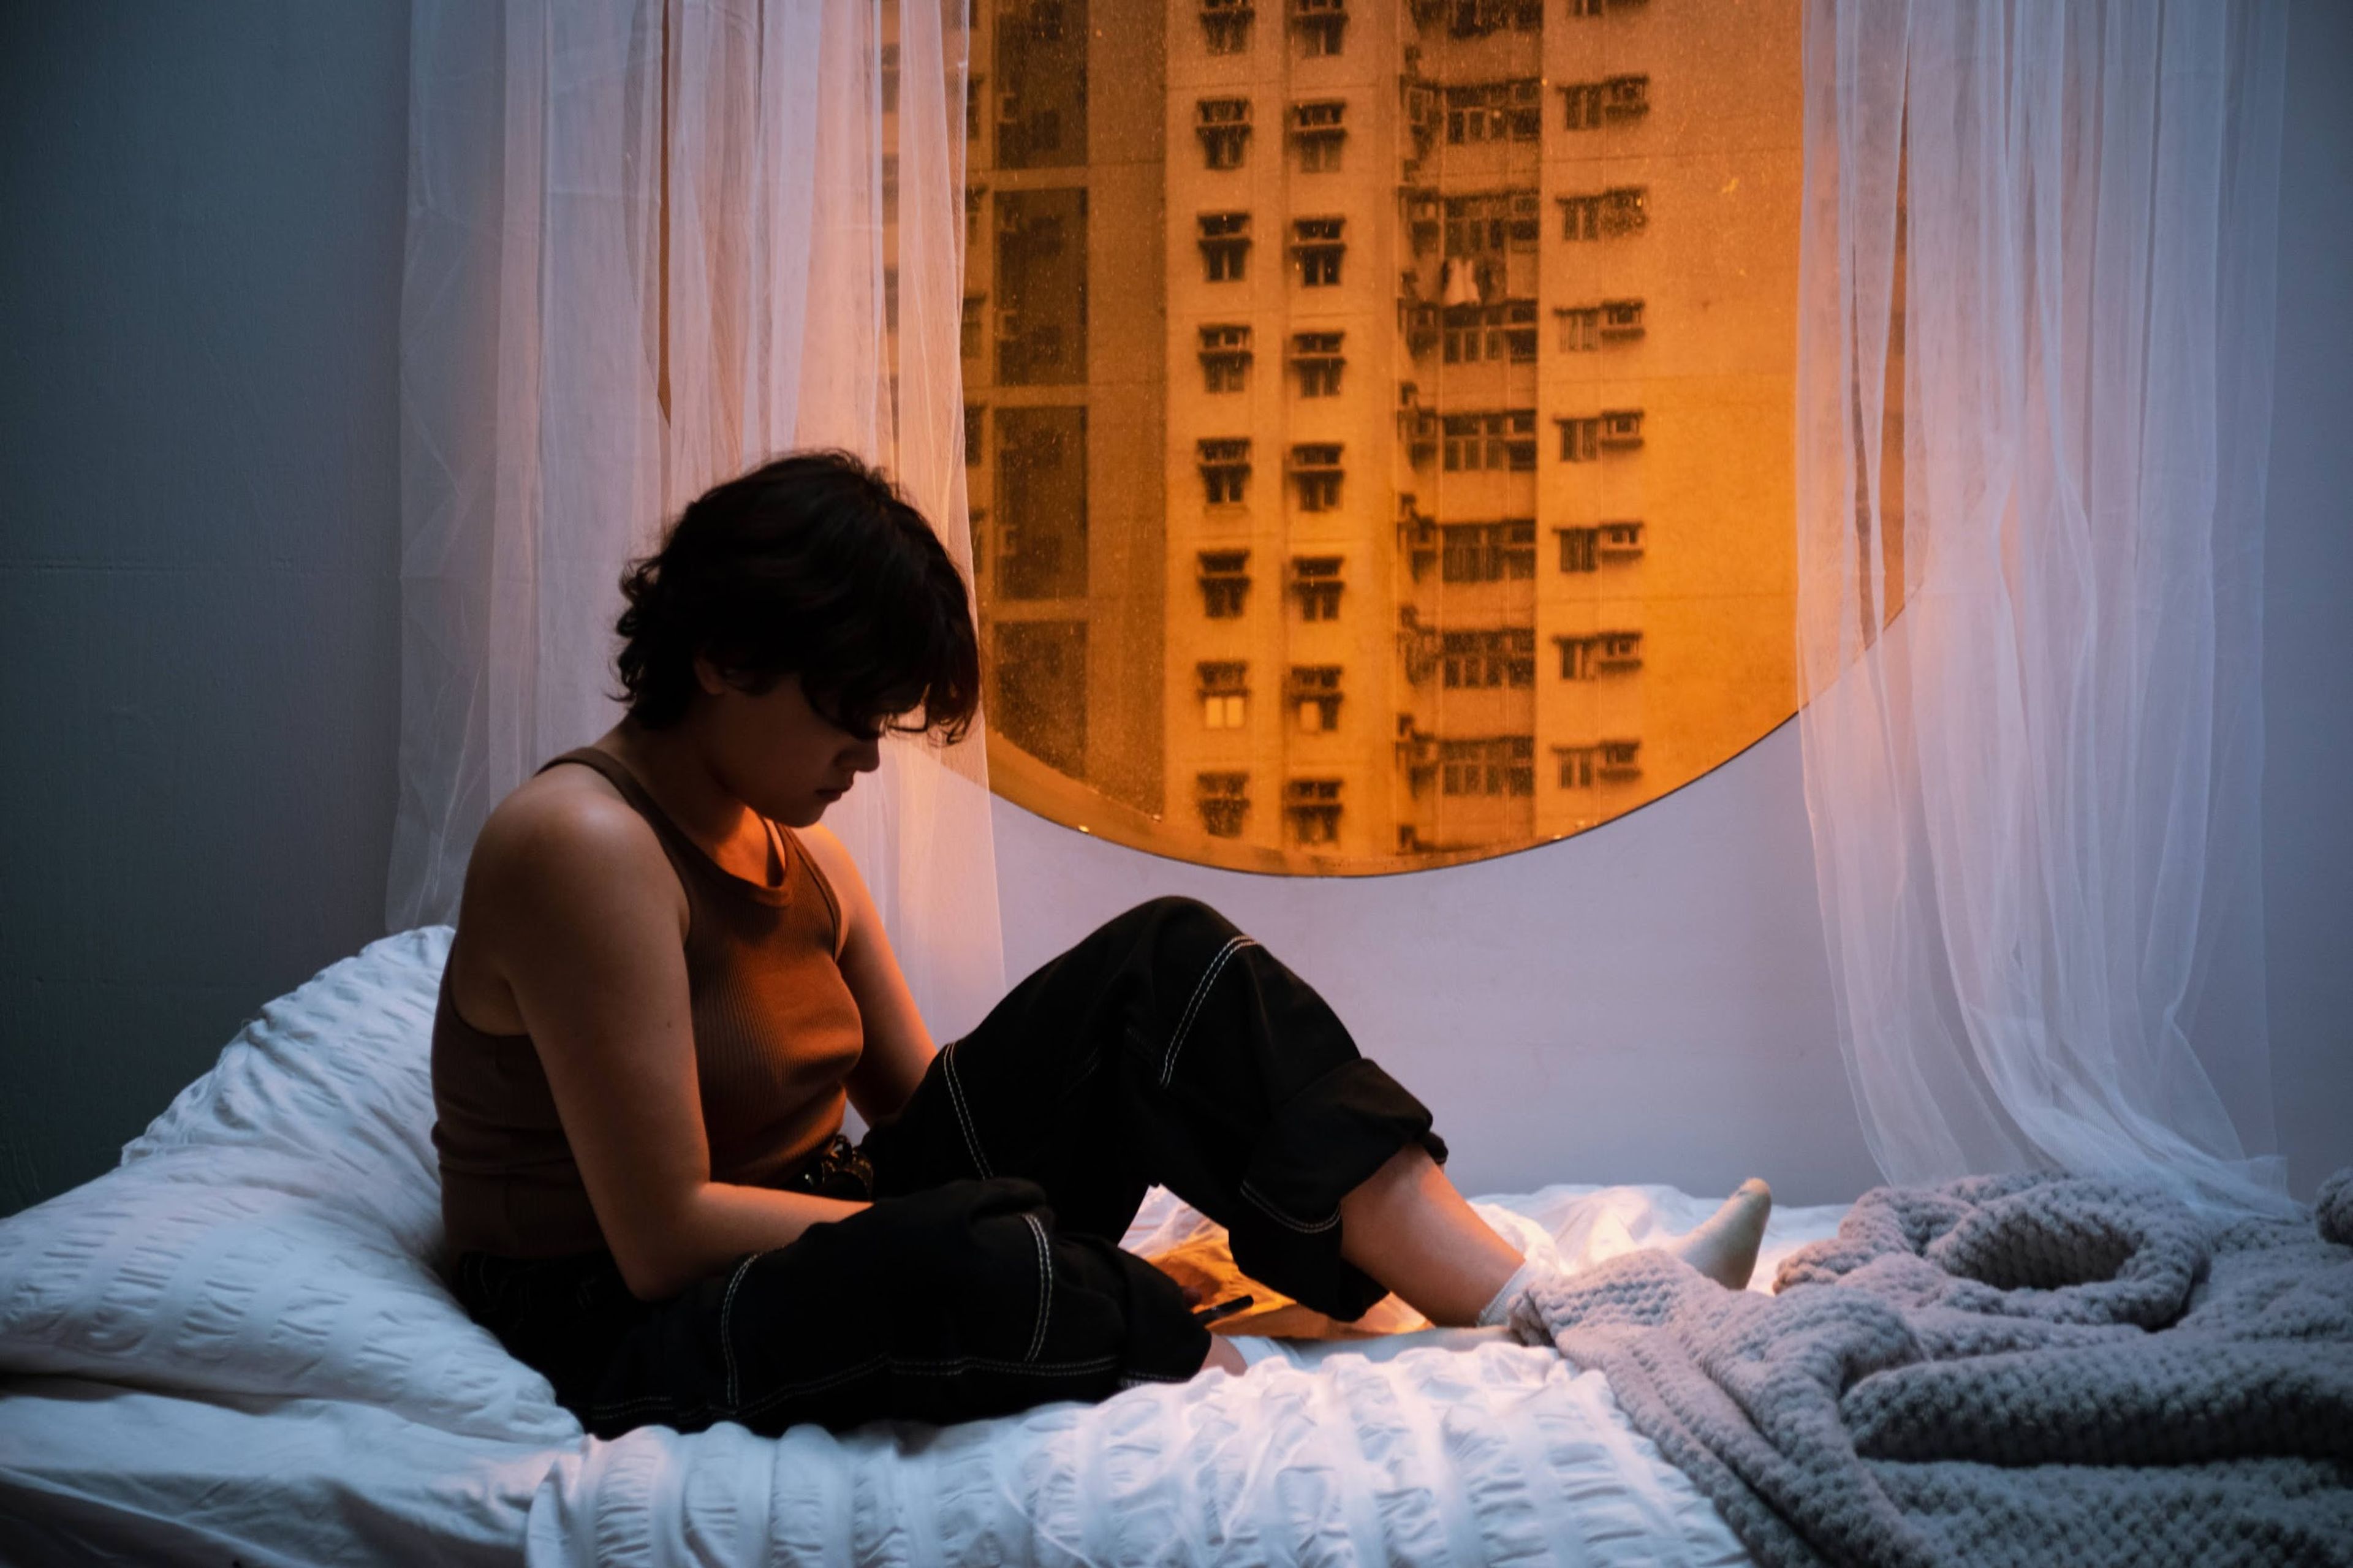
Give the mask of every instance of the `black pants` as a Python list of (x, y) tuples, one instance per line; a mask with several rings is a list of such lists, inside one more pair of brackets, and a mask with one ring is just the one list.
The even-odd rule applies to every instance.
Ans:
[(970, 1035), (941, 1050), (901, 1115), (866, 1138), (878, 1202), (657, 1303), (632, 1298), (608, 1252), (524, 1261), (470, 1252), (457, 1261), (459, 1299), (519, 1358), (550, 1376), (558, 1398), (600, 1436), (656, 1422), (690, 1431), (731, 1419), (766, 1435), (808, 1420), (840, 1427), (883, 1416), (946, 1422), (1006, 1413), (1057, 1398), (1097, 1399), (1136, 1381), (1183, 1381), (1199, 1369), (1209, 1342), (1174, 1281), (1116, 1246), (1151, 1184), (1160, 1183), (1229, 1228), (1238, 1266), (1256, 1279), (1335, 1318), (1355, 1319), (1382, 1296), (1381, 1287), (1340, 1257), (1339, 1200), (1410, 1141), (1445, 1159), (1427, 1109), (1357, 1051), (1334, 1013), (1307, 985), (1205, 904), (1162, 898), (1122, 914), (1020, 983)]

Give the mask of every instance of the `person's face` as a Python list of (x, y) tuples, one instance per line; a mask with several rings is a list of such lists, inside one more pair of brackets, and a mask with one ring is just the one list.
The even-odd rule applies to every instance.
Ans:
[(701, 705), (706, 759), (722, 785), (757, 812), (795, 827), (811, 826), (854, 784), (856, 776), (880, 766), (880, 731), (852, 732), (829, 721), (809, 704), (798, 675), (788, 675), (765, 692), (747, 692), (729, 683), (707, 659), (697, 658), (695, 671), (707, 700)]

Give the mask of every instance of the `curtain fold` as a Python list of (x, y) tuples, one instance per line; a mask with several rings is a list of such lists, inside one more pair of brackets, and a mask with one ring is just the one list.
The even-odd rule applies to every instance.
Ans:
[(2021, 0), (1808, 0), (1798, 390), (1801, 746), (1841, 1040), (1870, 1147), (1891, 1181), (2048, 1167), (2156, 1177), (2217, 1208), (2277, 1210), (2286, 1202), (2273, 1141), (2262, 965), (2260, 843), (2262, 523), (2270, 409), (2284, 0), (2031, 4)]
[[(387, 920), (394, 928), (454, 918), (472, 839), (491, 806), (548, 756), (594, 738), (620, 717), (612, 658), (620, 570), (702, 489), (789, 448), (836, 445), (885, 468), (933, 524), (970, 580), (959, 359), (966, 27), (953, 0), (417, 0), (412, 14), (411, 169), (402, 320), (403, 731)], [(828, 815), (871, 886), (919, 1005), (943, 1038), (970, 1026), (1003, 990), (1003, 966), (983, 740), (979, 727), (954, 749), (893, 739), (880, 768)]]

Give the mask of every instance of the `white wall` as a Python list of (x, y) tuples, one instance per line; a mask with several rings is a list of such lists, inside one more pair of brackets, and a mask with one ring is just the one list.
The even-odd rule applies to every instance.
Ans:
[(1216, 906), (1324, 994), (1365, 1050), (1434, 1108), (1458, 1183), (1473, 1191), (1526, 1190), (1551, 1181), (1665, 1181), (1704, 1194), (1763, 1173), (1789, 1202), (1832, 1202), (1875, 1184), (1837, 1050), (1792, 724), (1668, 799), (1577, 838), (1472, 865), (1377, 879), (1293, 879), (1208, 869), (1108, 844), (997, 802), (1000, 885), (1009, 974), (1022, 974), (1118, 910), (1157, 893), (1186, 893)]

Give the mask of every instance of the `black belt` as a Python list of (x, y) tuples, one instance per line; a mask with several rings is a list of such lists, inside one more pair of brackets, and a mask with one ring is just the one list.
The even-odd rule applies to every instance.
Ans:
[(783, 1188), (845, 1201), (871, 1202), (874, 1197), (874, 1173), (871, 1163), (845, 1136), (838, 1132), (822, 1147), (785, 1172), (776, 1184)]

